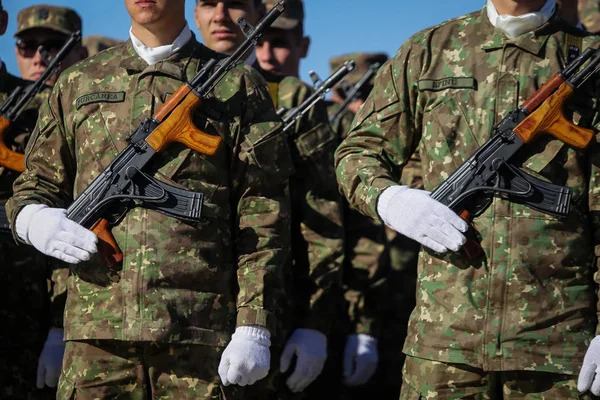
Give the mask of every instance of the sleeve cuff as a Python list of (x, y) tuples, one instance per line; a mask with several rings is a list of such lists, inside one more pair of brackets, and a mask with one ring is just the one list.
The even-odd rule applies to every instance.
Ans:
[(237, 327), (247, 326), (252, 325), (266, 328), (273, 336), (275, 331), (276, 318), (271, 312), (261, 309), (257, 309), (248, 307), (238, 308), (236, 326)]

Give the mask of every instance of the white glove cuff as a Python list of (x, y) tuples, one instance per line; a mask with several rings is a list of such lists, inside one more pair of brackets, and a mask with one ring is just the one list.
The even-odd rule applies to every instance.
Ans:
[(357, 335), (360, 341), (368, 345), (378, 346), (377, 345), (377, 339), (372, 336), (365, 334), (359, 334)]
[(48, 206), (41, 204), (31, 204), (24, 207), (18, 214), (15, 221), (15, 226), (16, 232), (19, 238), (25, 242), (26, 244), (31, 245), (28, 235), (30, 223), (34, 214), (43, 209), (48, 208)]
[(377, 204), (377, 211), (379, 215), (383, 221), (386, 225), (393, 225), (389, 222), (388, 215), (389, 207), (393, 202), (393, 198), (398, 194), (405, 191), (409, 186), (395, 185), (397, 186), (391, 186), (385, 189), (380, 195)]
[(241, 326), (237, 327), (235, 332), (232, 336), (232, 339), (237, 338), (249, 339), (257, 343), (270, 348), (271, 343), (270, 338), (270, 332), (265, 328), (257, 326)]

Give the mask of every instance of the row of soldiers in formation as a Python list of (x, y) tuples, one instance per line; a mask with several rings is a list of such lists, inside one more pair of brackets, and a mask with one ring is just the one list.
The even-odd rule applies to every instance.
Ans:
[[(277, 134), (282, 124), (275, 108), (293, 109), (311, 94), (311, 88), (298, 79), (299, 63), (308, 50), (302, 1), (288, 0), (284, 14), (270, 27), (244, 65), (234, 68), (195, 114), (196, 126), (224, 140), (213, 157), (172, 145), (152, 165), (158, 179), (205, 194), (201, 221), (193, 226), (144, 208), (132, 209), (112, 231), (126, 258), (117, 269), (109, 268), (97, 249), (97, 237), (66, 218), (64, 210), (125, 146), (128, 134), (163, 103), (209, 59), (232, 53), (245, 39), (235, 22), (240, 16), (253, 23), (276, 4), (272, 0), (196, 1), (195, 22), (204, 44), (197, 43), (184, 19), (184, 0), (124, 1), (132, 22), (130, 40), (94, 55), (78, 46), (63, 63), (63, 69), (76, 64), (48, 82), (55, 88), (40, 93), (4, 139), (13, 149), (28, 154), (25, 173), (0, 170), (0, 192), (14, 230), (0, 239), (2, 303), (0, 398), (225, 398), (230, 399), (341, 398), (406, 399), (437, 398), (578, 398), (577, 375), (597, 325), (593, 272), (594, 238), (591, 211), (598, 205), (593, 157), (552, 141), (532, 152), (523, 165), (542, 178), (576, 188), (573, 216), (561, 221), (499, 199), (476, 222), (487, 258), (475, 266), (456, 253), (443, 252), (463, 243), (461, 233), (447, 230), (441, 239), (425, 230), (438, 207), (421, 189), (431, 190), (490, 134), (493, 125), (562, 66), (569, 52), (597, 45), (598, 39), (581, 28), (593, 29), (598, 2), (582, 5), (580, 20), (575, 2), (531, 1), (489, 0), (484, 9), (415, 34), (380, 71), (374, 83), (331, 124), (329, 119), (344, 101), (344, 90), (334, 89), (330, 102), (318, 104), (298, 122), (288, 138)], [(71, 33), (81, 29), (81, 19), (72, 9), (44, 5), (26, 8), (18, 14), (16, 56), (23, 79), (36, 80), (46, 67), (41, 48), (54, 53)], [(354, 84), (373, 63), (385, 63), (384, 54), (354, 54), (332, 59), (332, 70), (351, 58), (359, 67), (345, 79)], [(24, 82), (2, 69), (0, 81), (2, 98)], [(592, 121), (593, 106), (582, 100), (573, 105), (584, 121)], [(579, 390), (600, 391), (590, 374), (580, 376)], [(448, 77), (468, 77), (473, 82), (443, 86)], [(534, 15), (530, 25), (506, 15)], [(596, 350), (592, 344), (586, 358), (592, 366)], [(347, 201), (340, 197), (334, 164)]]

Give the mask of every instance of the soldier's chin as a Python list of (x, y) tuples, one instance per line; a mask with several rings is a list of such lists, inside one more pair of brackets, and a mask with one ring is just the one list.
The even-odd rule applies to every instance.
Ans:
[(215, 48), (212, 50), (214, 50), (221, 53), (228, 54), (232, 54), (235, 50), (237, 48), (237, 44), (233, 41), (229, 40), (218, 40), (215, 44)]

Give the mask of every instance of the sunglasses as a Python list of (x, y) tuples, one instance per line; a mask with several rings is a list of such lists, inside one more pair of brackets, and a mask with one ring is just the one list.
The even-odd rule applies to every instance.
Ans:
[(64, 45), (67, 41), (60, 39), (52, 39), (41, 41), (41, 42), (33, 39), (27, 40), (18, 39), (16, 43), (17, 50), (21, 56), (26, 58), (30, 58), (34, 57), (40, 47), (44, 50), (41, 54), (48, 53), (51, 55), (55, 55)]

